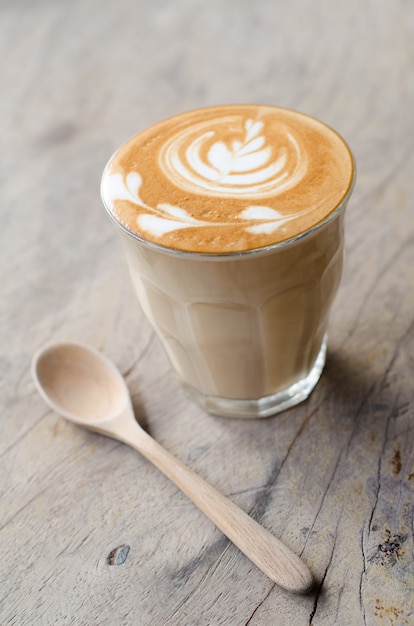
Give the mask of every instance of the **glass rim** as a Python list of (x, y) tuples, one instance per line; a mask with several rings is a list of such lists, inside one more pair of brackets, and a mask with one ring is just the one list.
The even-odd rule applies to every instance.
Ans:
[[(337, 135), (342, 141), (349, 153), (351, 164), (351, 174), (348, 186), (340, 201), (333, 207), (329, 213), (309, 228), (287, 239), (265, 246), (243, 250), (224, 252), (204, 252), (187, 250), (183, 250), (162, 245), (146, 238), (129, 228), (119, 220), (106, 201), (103, 192), (103, 182), (113, 157), (111, 157), (105, 167), (101, 178), (100, 193), (102, 203), (109, 217), (120, 230), (143, 245), (168, 255), (184, 257), (197, 257), (205, 259), (224, 258), (236, 258), (268, 253), (277, 249), (292, 245), (301, 239), (310, 235), (328, 223), (340, 214), (345, 207), (354, 189), (356, 180), (356, 162), (353, 154), (349, 146), (342, 136), (334, 129), (327, 124), (309, 115), (289, 109), (285, 109), (315, 120), (329, 129)], [(230, 109), (232, 105), (227, 105)]]

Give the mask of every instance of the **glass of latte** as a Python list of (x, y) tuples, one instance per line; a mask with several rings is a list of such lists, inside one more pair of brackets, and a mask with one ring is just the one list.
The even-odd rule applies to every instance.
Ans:
[(325, 362), (328, 316), (340, 282), (343, 262), (343, 213), (353, 188), (355, 173), (353, 157), (345, 141), (331, 128), (307, 115), (273, 106), (233, 105), (194, 110), (162, 121), (131, 138), (113, 155), (104, 171), (101, 190), (103, 203), (123, 239), (132, 280), (141, 307), (162, 342), (177, 377), (192, 397), (211, 413), (234, 417), (266, 417), (305, 400), (317, 383)]

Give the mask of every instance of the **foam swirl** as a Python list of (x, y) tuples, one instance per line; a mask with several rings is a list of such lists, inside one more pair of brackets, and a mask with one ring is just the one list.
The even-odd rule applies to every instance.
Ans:
[(167, 141), (160, 151), (158, 162), (165, 176), (182, 189), (193, 193), (219, 197), (225, 196), (238, 197), (260, 198), (277, 195), (297, 185), (306, 173), (307, 167), (307, 155), (289, 129), (279, 123), (277, 142), (269, 142), (263, 121), (232, 115), (196, 124), (179, 132)]
[(144, 239), (177, 250), (206, 253), (228, 253), (261, 248), (291, 239), (318, 224), (340, 204), (352, 188), (353, 162), (349, 148), (337, 133), (317, 120), (296, 112), (269, 106), (237, 105), (194, 110), (160, 122), (133, 137), (116, 152), (106, 167), (102, 181), (102, 198), (110, 213), (126, 229)]

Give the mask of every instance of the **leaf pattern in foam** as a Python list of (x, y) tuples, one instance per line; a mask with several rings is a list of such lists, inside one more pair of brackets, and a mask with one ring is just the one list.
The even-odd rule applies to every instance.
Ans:
[[(131, 172), (125, 177), (119, 173), (112, 174), (105, 179), (103, 185), (104, 197), (110, 201), (119, 200), (127, 200), (150, 211), (137, 217), (137, 223), (142, 230), (149, 232), (156, 237), (161, 237), (165, 234), (173, 231), (192, 227), (227, 226), (234, 224), (234, 222), (217, 222), (211, 223), (196, 219), (183, 208), (166, 203), (159, 203), (156, 208), (146, 205), (140, 197), (139, 193), (142, 183), (142, 177), (136, 172)], [(286, 222), (297, 217), (300, 213), (286, 216), (268, 206), (250, 205), (239, 213), (240, 219), (257, 223), (246, 226), (245, 230), (253, 234), (270, 234)], [(256, 131), (260, 130), (257, 122), (252, 128)]]
[(259, 136), (249, 141), (243, 145), (241, 143), (239, 147), (238, 146), (239, 154), (246, 154), (252, 152), (253, 152), (262, 148), (265, 142), (265, 140), (264, 136)]
[(142, 177), (136, 172), (130, 172), (126, 178), (120, 173), (112, 174), (104, 179), (104, 186), (103, 190), (105, 198), (107, 198), (112, 201), (115, 200), (127, 200), (135, 204), (138, 204), (144, 206), (139, 197), (139, 191), (142, 184)]
[(232, 153), (223, 142), (220, 141), (213, 144), (209, 150), (207, 155), (207, 159), (212, 166), (222, 174), (227, 174), (232, 168), (233, 155)]
[(255, 206), (250, 206), (245, 209), (240, 213), (240, 218), (248, 220), (258, 220), (277, 221), (286, 219), (286, 217), (271, 207), (254, 205)]
[(194, 224), (181, 221), (172, 220), (163, 218), (156, 215), (144, 214), (137, 217), (137, 222), (141, 229), (157, 237), (160, 237), (170, 232), (191, 227)]
[(132, 197), (139, 201), (139, 191), (141, 187), (142, 183), (142, 179), (140, 175), (136, 172), (130, 172), (126, 179), (126, 187)]
[(263, 122), (259, 121), (254, 122), (254, 120), (250, 119), (248, 119), (245, 124), (245, 128), (247, 132), (245, 141), (248, 141), (259, 134), (262, 130), (264, 126)]
[(260, 221), (261, 223), (246, 227), (246, 231), (255, 234), (270, 234), (279, 228), (284, 223), (297, 216), (296, 215), (290, 216), (285, 216), (268, 206), (256, 206), (248, 206), (240, 215), (241, 218), (252, 221)]
[(156, 206), (159, 210), (173, 217), (190, 225), (205, 224), (205, 222), (201, 222), (190, 215), (186, 210), (168, 203), (161, 203)]
[(253, 120), (247, 120), (245, 126), (246, 134), (243, 142), (235, 139), (231, 144), (231, 149), (222, 141), (215, 142), (210, 148), (207, 154), (207, 160), (214, 169), (224, 175), (234, 172), (242, 173), (251, 171), (261, 167), (270, 159), (272, 151), (270, 147), (264, 147), (265, 141), (265, 137), (259, 134), (263, 127), (263, 122), (253, 122)]
[(264, 165), (269, 161), (271, 154), (271, 149), (268, 147), (266, 147), (261, 150), (257, 150), (244, 154), (240, 154), (236, 155), (231, 169), (235, 172), (250, 172), (256, 170)]

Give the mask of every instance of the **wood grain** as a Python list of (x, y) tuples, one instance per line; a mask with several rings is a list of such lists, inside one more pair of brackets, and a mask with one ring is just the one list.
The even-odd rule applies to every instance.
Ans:
[[(0, 390), (1, 394), (0, 506), (0, 623), (10, 625), (228, 625), (398, 626), (413, 624), (414, 384), (414, 181), (414, 8), (405, 0), (335, 3), (323, 0), (270, 1), (137, 0), (49, 2), (0, 2), (1, 212)], [(193, 405), (176, 385), (164, 354), (134, 300), (120, 244), (99, 203), (99, 179), (105, 162), (119, 143), (151, 123), (192, 107), (233, 102), (261, 102), (294, 108), (319, 117), (342, 133), (353, 149), (358, 167), (357, 186), (348, 210), (346, 270), (331, 320), (327, 366), (318, 387), (306, 403), (269, 420), (241, 421), (211, 417)], [(46, 342), (68, 338), (90, 343), (111, 357), (126, 376), (138, 418), (152, 436), (303, 558), (319, 582), (311, 595), (295, 597), (276, 586), (244, 558), (178, 490), (144, 459), (123, 445), (75, 428), (44, 407), (30, 379), (30, 360), (35, 350)]]

